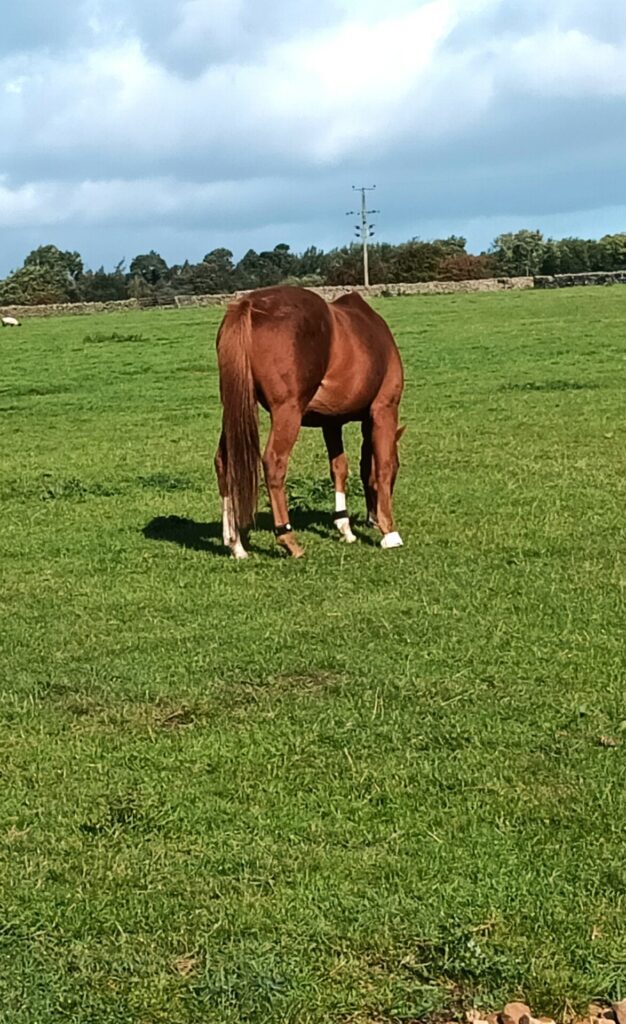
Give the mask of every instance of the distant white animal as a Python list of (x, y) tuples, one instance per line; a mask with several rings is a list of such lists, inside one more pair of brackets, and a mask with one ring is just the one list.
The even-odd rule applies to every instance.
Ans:
[(20, 322), (14, 317), (10, 316), (3, 316), (1, 319), (2, 327), (16, 327), (21, 326)]

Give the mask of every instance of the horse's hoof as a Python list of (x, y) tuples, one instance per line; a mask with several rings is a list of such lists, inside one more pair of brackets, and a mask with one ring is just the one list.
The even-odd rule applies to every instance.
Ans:
[(336, 521), (336, 526), (340, 534), (340, 541), (350, 544), (356, 542), (357, 538), (353, 533), (351, 529), (350, 520), (347, 518)]
[(395, 532), (388, 533), (384, 535), (381, 541), (381, 548), (388, 550), (398, 548), (403, 546), (403, 542), (399, 534), (399, 533)]
[(292, 558), (300, 558), (304, 557), (304, 551), (297, 541), (292, 532), (278, 538), (278, 542), (287, 552)]
[(374, 518), (370, 515), (369, 514), (366, 520), (366, 526), (374, 529), (378, 528), (378, 524), (375, 518)]
[(248, 558), (248, 553), (242, 546), (238, 546), (238, 547), (231, 549), (231, 557), (235, 560), (239, 561), (244, 560)]

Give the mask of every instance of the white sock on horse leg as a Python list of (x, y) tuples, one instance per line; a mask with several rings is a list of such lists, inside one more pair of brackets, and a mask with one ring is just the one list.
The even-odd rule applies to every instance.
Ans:
[(238, 560), (242, 560), (248, 558), (248, 553), (243, 546), (242, 542), (238, 536), (231, 548), (232, 557)]
[(342, 536), (343, 540), (348, 543), (354, 543), (357, 539), (351, 530), (350, 521), (347, 512), (346, 493), (335, 491), (335, 512), (338, 513), (346, 512), (345, 518), (335, 516), (335, 524)]
[(398, 532), (394, 531), (384, 535), (380, 543), (382, 548), (386, 550), (391, 549), (398, 548), (403, 546), (403, 542)]
[(223, 499), (223, 535), (224, 545), (230, 549), (232, 556), (236, 559), (240, 560), (248, 557), (247, 553), (243, 545), (234, 521), (232, 508), (229, 497)]

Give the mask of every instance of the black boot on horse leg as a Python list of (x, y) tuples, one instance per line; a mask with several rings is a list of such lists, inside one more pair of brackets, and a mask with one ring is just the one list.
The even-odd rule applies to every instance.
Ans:
[(352, 531), (347, 510), (346, 493), (346, 485), (348, 473), (348, 464), (343, 445), (341, 424), (331, 423), (323, 425), (323, 433), (329, 457), (331, 479), (334, 485), (335, 497), (335, 504), (334, 523), (340, 534), (342, 540), (348, 543), (354, 543), (357, 539)]

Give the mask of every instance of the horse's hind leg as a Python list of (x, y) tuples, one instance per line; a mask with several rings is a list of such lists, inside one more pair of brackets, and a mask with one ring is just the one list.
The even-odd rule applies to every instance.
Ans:
[(360, 462), (360, 473), (366, 502), (367, 516), (367, 524), (374, 527), (378, 526), (377, 517), (377, 507), (376, 480), (373, 453), (372, 436), (372, 422), (368, 415), (362, 422), (362, 442)]
[(383, 535), (381, 546), (385, 549), (401, 547), (403, 542), (400, 536), (395, 530), (392, 509), (392, 494), (398, 466), (397, 455), (397, 407), (384, 407), (378, 410), (372, 409), (372, 436), (377, 494), (377, 524)]
[(233, 510), (227, 490), (226, 479), (226, 464), (227, 454), (225, 436), (222, 432), (215, 458), (215, 467), (219, 491), (222, 500), (223, 534), (224, 545), (229, 548), (234, 558), (239, 560), (247, 558), (247, 553), (244, 548), (234, 520)]
[(334, 485), (335, 493), (335, 507), (334, 522), (344, 541), (348, 543), (356, 542), (356, 538), (351, 529), (350, 520), (347, 512), (346, 495), (346, 484), (348, 473), (348, 464), (344, 449), (342, 435), (342, 428), (340, 424), (328, 423), (323, 426), (323, 433), (329, 457), (331, 479)]
[(289, 458), (298, 435), (301, 424), (301, 412), (297, 406), (283, 406), (272, 411), (272, 424), (263, 458), (263, 462), (266, 484), (271, 504), (277, 541), (294, 557), (302, 557), (304, 553), (291, 528), (285, 490), (285, 482)]

